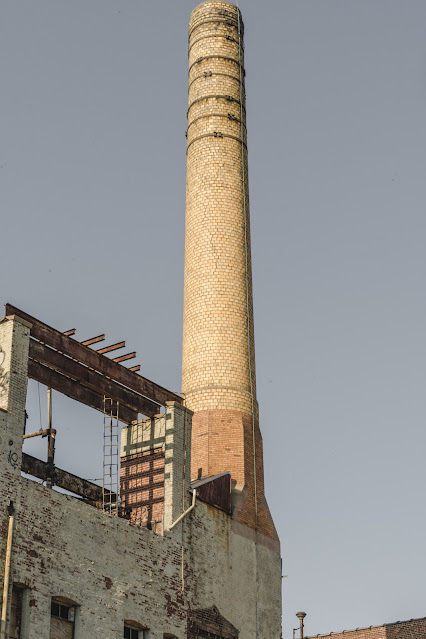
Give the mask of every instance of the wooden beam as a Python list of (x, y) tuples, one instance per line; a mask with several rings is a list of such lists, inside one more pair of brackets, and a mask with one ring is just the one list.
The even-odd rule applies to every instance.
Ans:
[(101, 355), (95, 351), (56, 330), (10, 304), (6, 303), (6, 315), (16, 315), (32, 324), (31, 335), (35, 338), (90, 367), (108, 376), (123, 385), (128, 387), (158, 403), (164, 405), (166, 401), (175, 401), (183, 404), (183, 399), (178, 395), (133, 372), (108, 358)]
[(113, 358), (113, 361), (120, 363), (120, 362), (135, 358), (136, 356), (136, 352), (133, 352)]
[[(52, 472), (52, 476), (53, 484), (92, 501), (102, 502), (102, 487), (95, 484), (59, 468), (55, 467)], [(40, 479), (45, 480), (49, 477), (50, 473), (45, 462), (23, 452), (22, 457), (22, 471)]]
[(152, 416), (160, 412), (160, 405), (155, 403), (131, 390), (122, 386), (98, 373), (31, 338), (29, 348), (29, 357), (38, 362), (44, 364), (68, 377), (95, 391), (120, 403), (120, 407), (124, 405), (131, 410), (148, 416)]
[(75, 334), (76, 333), (76, 329), (74, 328), (75, 329), (71, 329), (63, 332), (63, 334), (67, 336), (71, 336)]
[(130, 372), (131, 371), (136, 372), (140, 371), (141, 367), (140, 365), (134, 365), (136, 366), (129, 367)]
[(102, 334), (86, 340), (80, 342), (82, 345), (89, 346), (91, 345), (105, 340), (105, 334)]
[[(31, 359), (28, 362), (28, 376), (33, 379), (71, 398), (89, 406), (103, 413), (104, 411), (104, 395), (98, 392), (88, 388), (76, 381), (57, 372)], [(126, 406), (120, 404), (118, 419), (122, 422), (129, 424), (138, 418), (138, 412), (130, 409)]]
[(125, 347), (126, 344), (124, 340), (120, 342), (116, 343), (102, 348), (97, 350), (96, 352), (100, 354), (104, 354)]

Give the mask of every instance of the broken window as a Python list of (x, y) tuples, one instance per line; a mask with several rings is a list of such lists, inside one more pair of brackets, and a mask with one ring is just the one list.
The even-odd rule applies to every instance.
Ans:
[(75, 607), (54, 599), (52, 599), (51, 608), (51, 616), (50, 639), (73, 639), (74, 631)]

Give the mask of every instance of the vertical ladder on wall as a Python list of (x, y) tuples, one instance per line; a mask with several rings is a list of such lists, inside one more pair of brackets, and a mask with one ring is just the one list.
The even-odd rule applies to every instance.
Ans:
[(103, 450), (103, 469), (102, 502), (103, 510), (111, 515), (118, 516), (119, 500), (119, 422), (118, 418), (119, 412), (119, 403), (109, 398), (104, 396), (104, 427)]

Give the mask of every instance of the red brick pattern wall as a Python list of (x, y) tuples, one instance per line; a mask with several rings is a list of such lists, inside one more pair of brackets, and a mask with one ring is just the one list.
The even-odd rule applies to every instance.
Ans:
[(386, 625), (386, 639), (426, 639), (426, 617), (421, 619), (417, 619), (399, 622), (398, 623)]
[(164, 478), (165, 458), (164, 451), (149, 451), (121, 458), (120, 483), (120, 492), (124, 509), (131, 509), (130, 520), (141, 525), (146, 525), (147, 522), (160, 522), (164, 513)]
[(224, 410), (211, 410), (194, 413), (192, 424), (192, 477), (197, 477), (200, 467), (202, 476), (218, 474), (229, 470), (233, 479), (241, 487), (245, 486), (243, 509), (233, 513), (240, 523), (254, 529), (256, 525), (255, 491), (257, 495), (257, 525), (259, 532), (276, 540), (277, 534), (270, 514), (264, 499), (263, 443), (261, 434), (257, 420), (254, 425), (254, 439), (256, 451), (256, 465), (254, 464), (253, 447), (253, 425), (251, 416), (238, 411)]

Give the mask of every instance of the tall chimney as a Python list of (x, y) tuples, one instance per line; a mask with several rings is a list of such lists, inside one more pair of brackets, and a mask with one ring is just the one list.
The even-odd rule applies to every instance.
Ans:
[(188, 407), (195, 412), (192, 427), (192, 478), (230, 471), (234, 486), (234, 516), (239, 522), (276, 539), (276, 533), (264, 499), (263, 458), (256, 391), (248, 185), (247, 147), (244, 72), (243, 24), (239, 8), (228, 2), (209, 0), (196, 7), (191, 15), (189, 26), (189, 96), (188, 105), (185, 270), (182, 389)]

